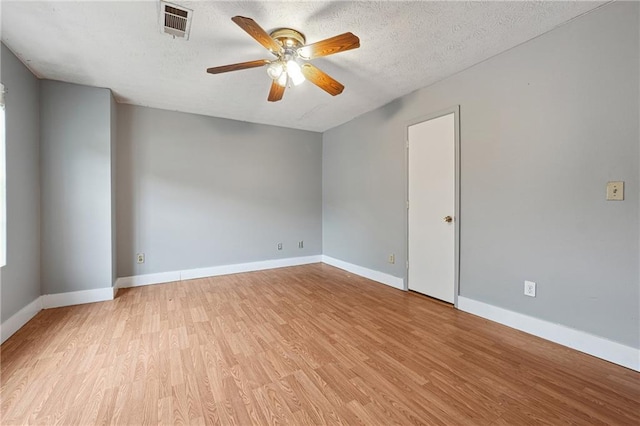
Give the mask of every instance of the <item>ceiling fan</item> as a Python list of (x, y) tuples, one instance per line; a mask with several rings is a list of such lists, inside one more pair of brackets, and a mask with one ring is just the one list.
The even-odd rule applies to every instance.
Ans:
[(344, 86), (324, 72), (308, 62), (298, 63), (299, 59), (304, 61), (357, 48), (360, 46), (358, 37), (349, 32), (314, 43), (305, 45), (306, 40), (302, 32), (289, 28), (281, 28), (268, 33), (249, 17), (236, 16), (231, 19), (258, 42), (277, 57), (273, 60), (263, 59), (228, 65), (208, 68), (207, 73), (216, 74), (258, 67), (267, 65), (267, 72), (272, 81), (268, 101), (273, 102), (281, 100), (286, 87), (292, 83), (297, 86), (306, 79), (333, 96), (342, 93)]

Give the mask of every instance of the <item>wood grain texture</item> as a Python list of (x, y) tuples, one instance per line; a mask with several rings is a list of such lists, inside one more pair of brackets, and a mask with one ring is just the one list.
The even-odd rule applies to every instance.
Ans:
[(264, 66), (264, 65), (269, 64), (270, 61), (263, 59), (259, 60), (249, 61), (246, 62), (227, 65), (215, 67), (208, 68), (206, 73), (216, 74), (246, 69)]
[(274, 80), (273, 79), (270, 89), (268, 97), (268, 101), (270, 102), (274, 102), (279, 101), (283, 98), (283, 95), (285, 91), (285, 87), (280, 85)]
[(306, 63), (302, 65), (301, 70), (305, 78), (325, 91), (333, 96), (335, 96), (342, 93), (344, 89), (343, 85), (310, 63)]
[(250, 18), (239, 16), (234, 16), (231, 20), (239, 26), (263, 46), (270, 51), (276, 53), (282, 53), (283, 49), (281, 45), (275, 40), (259, 25), (252, 19)]
[(326, 56), (354, 49), (360, 47), (360, 39), (352, 33), (348, 32), (330, 38), (301, 47), (297, 50), (298, 55), (305, 59), (311, 59), (319, 57)]
[(396, 290), (323, 264), (310, 265), (120, 290), (114, 301), (43, 310), (0, 347), (0, 425), (27, 424), (319, 424), (353, 425), (430, 424), (526, 425), (531, 424), (640, 424), (640, 374), (561, 346), (454, 309), (417, 294)]

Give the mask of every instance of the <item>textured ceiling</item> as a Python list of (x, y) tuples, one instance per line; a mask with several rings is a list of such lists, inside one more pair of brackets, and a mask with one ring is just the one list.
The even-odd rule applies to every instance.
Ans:
[[(2, 0), (2, 41), (39, 77), (112, 89), (118, 102), (315, 131), (327, 130), (399, 97), (440, 80), (543, 33), (600, 5), (604, 2), (326, 2), (255, 2), (173, 1), (194, 11), (190, 40), (175, 39), (159, 32), (159, 1), (12, 1)], [(349, 31), (360, 37), (361, 48), (313, 60), (314, 64), (345, 85), (344, 93), (334, 98), (308, 82), (287, 90), (281, 102), (267, 103), (270, 81), (264, 69), (258, 68), (217, 75), (206, 74), (208, 67), (271, 57), (269, 53), (230, 20), (235, 15), (251, 17), (267, 31), (285, 26), (303, 31), (309, 43)]]

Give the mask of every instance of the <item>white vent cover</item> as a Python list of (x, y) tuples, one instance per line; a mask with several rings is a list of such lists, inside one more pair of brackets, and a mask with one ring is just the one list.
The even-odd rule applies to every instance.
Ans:
[(190, 31), (193, 11), (184, 7), (164, 1), (160, 1), (160, 23), (162, 32), (171, 35), (175, 38), (183, 38), (188, 40)]

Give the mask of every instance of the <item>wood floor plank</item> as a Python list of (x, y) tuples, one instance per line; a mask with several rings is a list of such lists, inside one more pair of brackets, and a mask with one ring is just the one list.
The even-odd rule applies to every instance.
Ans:
[(43, 310), (0, 347), (0, 424), (210, 424), (217, 425), (306, 424), (359, 425), (422, 424), (522, 425), (533, 424), (640, 424), (640, 373), (595, 358), (457, 310), (446, 304), (409, 292), (403, 292), (323, 264), (296, 267), (216, 277), (121, 290), (114, 301)]

